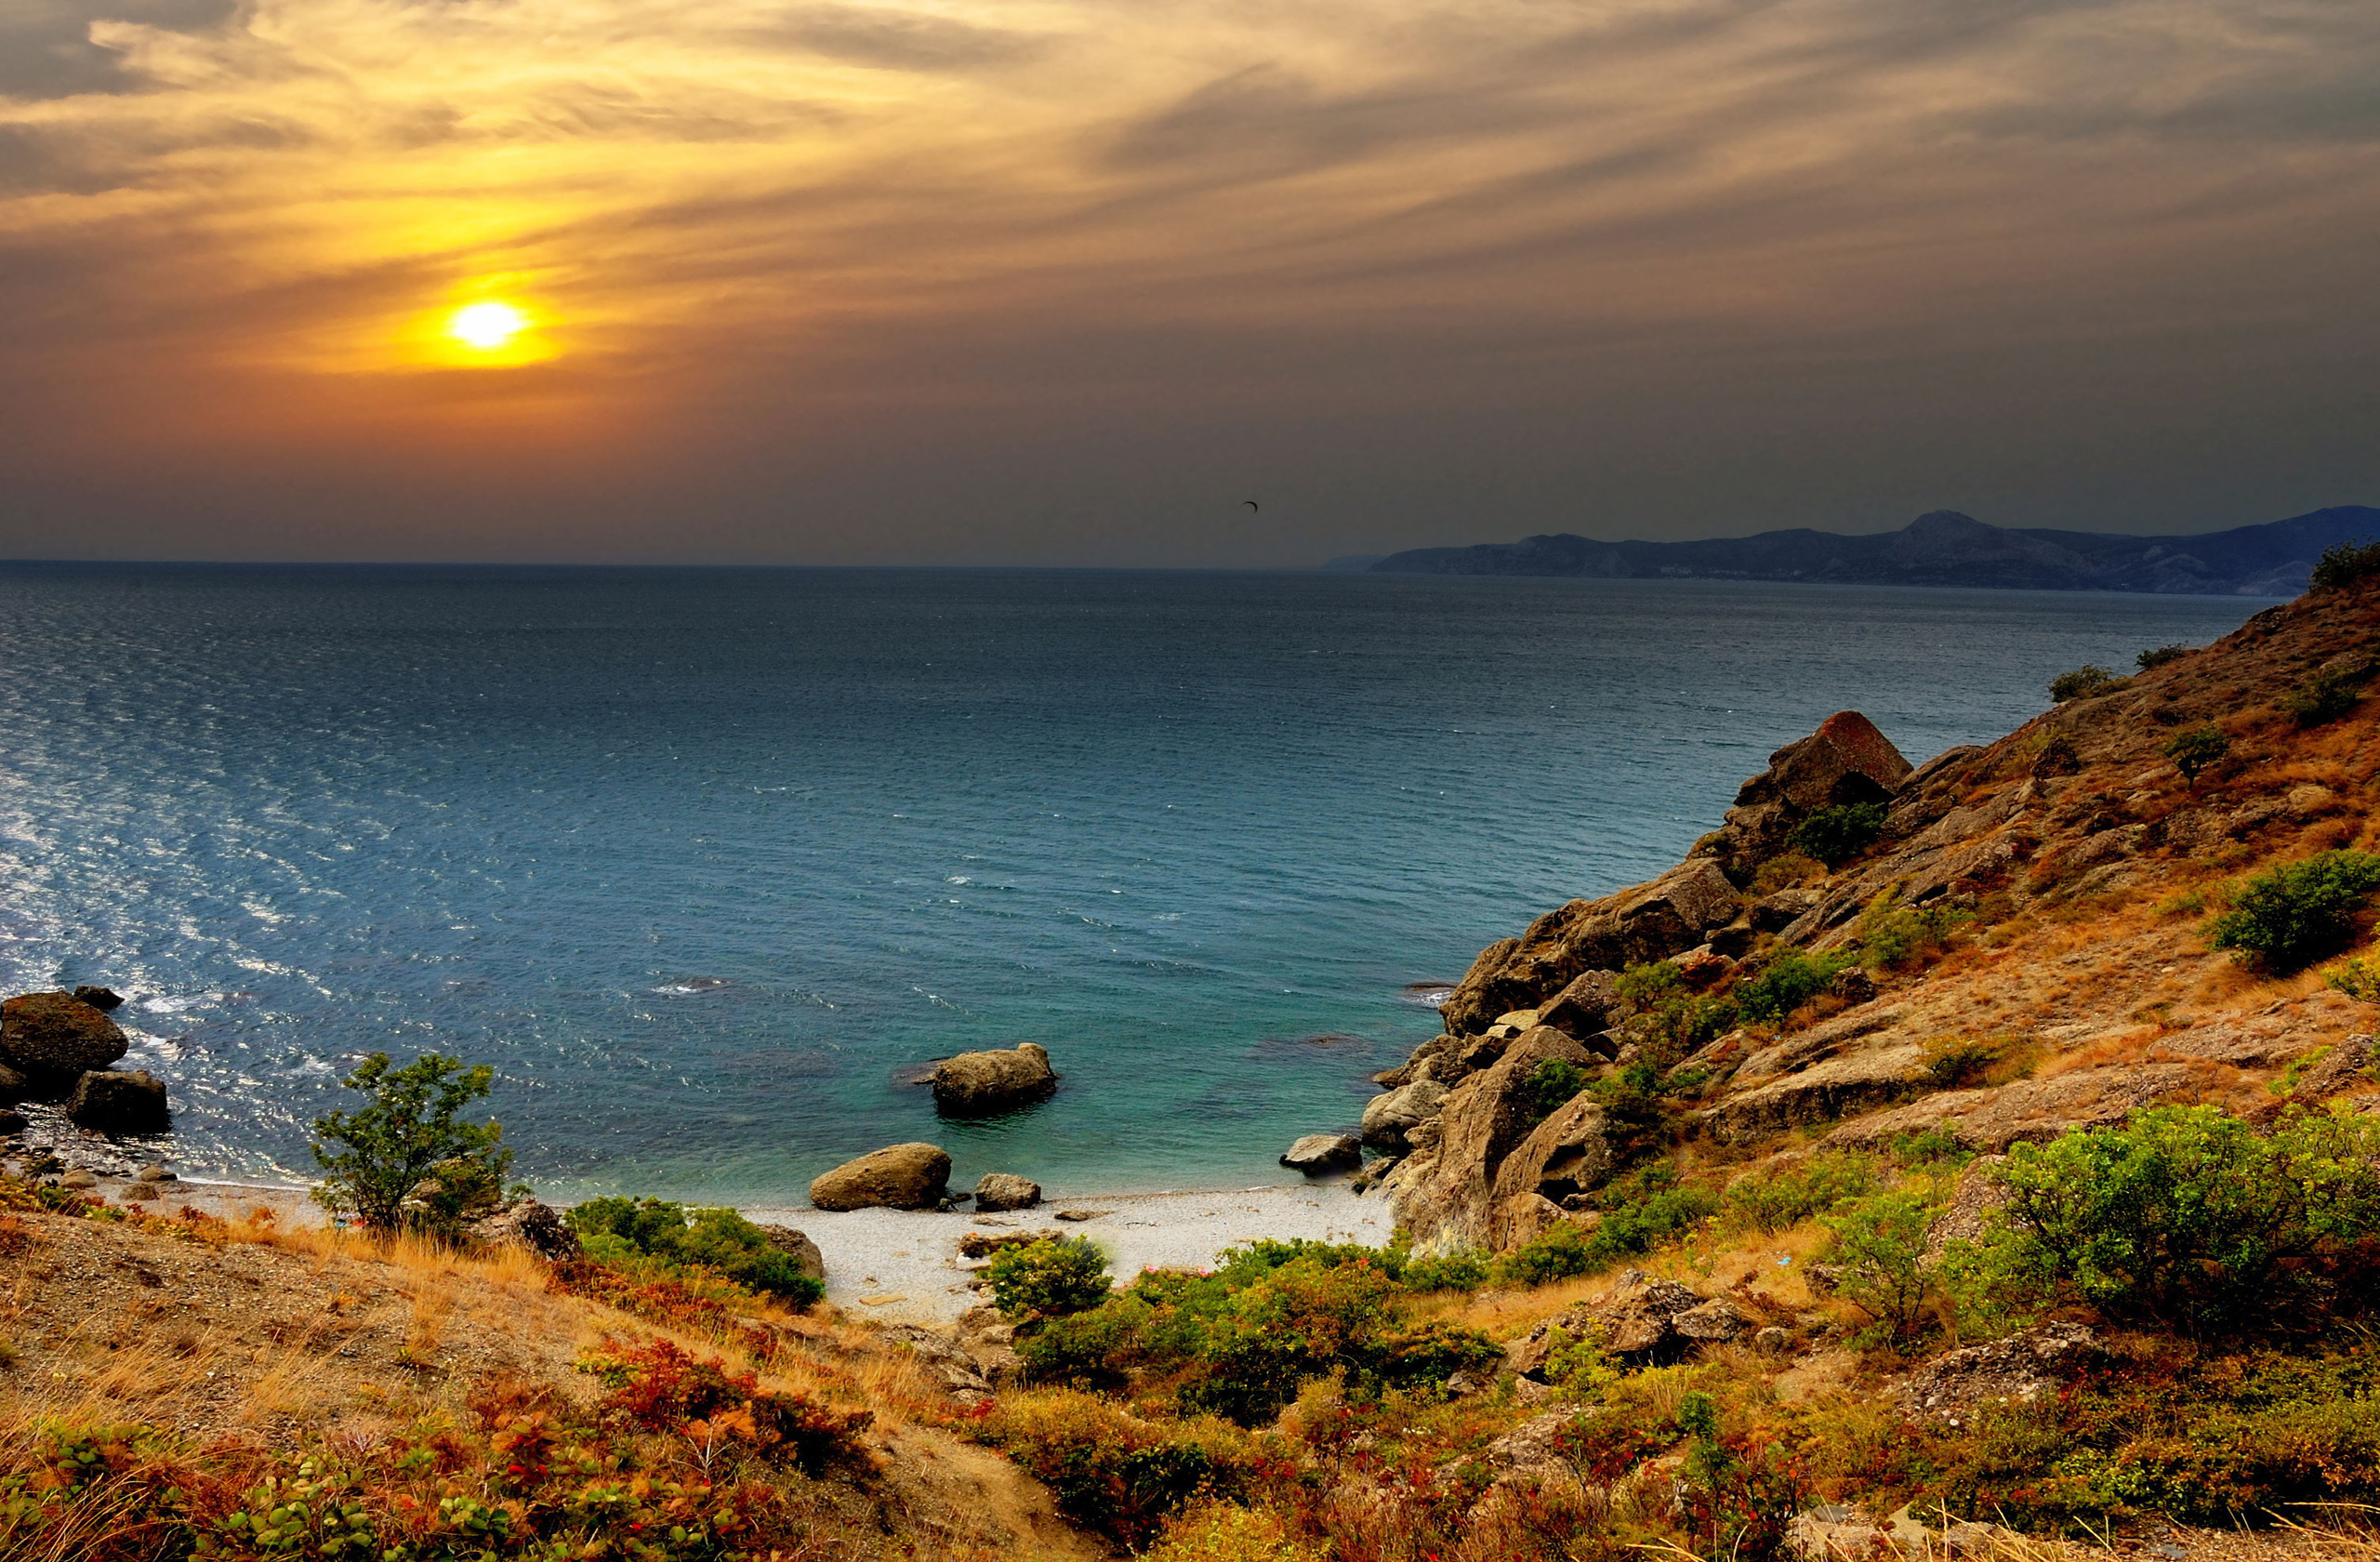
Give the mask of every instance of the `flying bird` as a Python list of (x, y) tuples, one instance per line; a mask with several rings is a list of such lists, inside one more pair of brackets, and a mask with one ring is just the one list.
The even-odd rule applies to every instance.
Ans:
[(1253, 511), (1259, 511), (1261, 508), (1256, 501), (1251, 499), (1243, 502)]

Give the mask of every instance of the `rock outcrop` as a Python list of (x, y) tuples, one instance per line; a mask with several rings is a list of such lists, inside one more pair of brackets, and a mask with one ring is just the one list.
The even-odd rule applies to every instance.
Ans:
[(1540, 1064), (1558, 1061), (1583, 1069), (1596, 1061), (1577, 1040), (1549, 1026), (1537, 1026), (1505, 1047), (1492, 1064), (1461, 1082), (1446, 1097), (1436, 1120), (1422, 1126), (1436, 1132), (1416, 1138), (1415, 1150), (1384, 1181), (1399, 1222), (1410, 1231), (1417, 1248), (1486, 1245), (1496, 1190), (1495, 1177), (1506, 1158), (1538, 1126), (1529, 1116), (1536, 1101), (1527, 1083)]
[(16, 996), (0, 1004), (0, 1060), (26, 1075), (39, 1088), (68, 1089), (86, 1071), (105, 1069), (124, 1056), (129, 1045), (124, 1032), (106, 1014), (65, 992), (42, 992)]
[(1059, 1079), (1045, 1048), (1028, 1040), (1012, 1049), (967, 1052), (940, 1061), (932, 1077), (932, 1088), (938, 1111), (953, 1117), (991, 1115), (1039, 1101), (1054, 1092)]
[(1603, 1297), (1572, 1306), (1540, 1324), (1508, 1349), (1505, 1367), (1517, 1375), (1544, 1382), (1553, 1359), (1573, 1344), (1593, 1342), (1607, 1355), (1635, 1367), (1677, 1359), (1697, 1345), (1737, 1339), (1752, 1330), (1753, 1322), (1725, 1299), (1705, 1299), (1687, 1286), (1631, 1270)]
[(914, 1142), (883, 1148), (847, 1162), (813, 1179), (809, 1190), (812, 1203), (821, 1211), (847, 1211), (862, 1209), (928, 1210), (937, 1208), (945, 1197), (952, 1161), (947, 1152), (931, 1144)]
[(1448, 1089), (1433, 1078), (1418, 1079), (1368, 1103), (1361, 1119), (1361, 1137), (1365, 1145), (1392, 1153), (1401, 1153), (1409, 1148), (1408, 1135), (1413, 1128), (1438, 1116)]
[(1743, 785), (1721, 828), (1697, 844), (1696, 853), (1717, 860), (1736, 881), (1748, 881), (1765, 861), (1785, 853), (1792, 829), (1818, 810), (1858, 803), (1885, 804), (1911, 772), (1911, 765), (1871, 721), (1857, 711), (1843, 711), (1830, 717), (1809, 736), (1774, 751), (1767, 769)]
[(550, 1263), (563, 1263), (582, 1256), (583, 1249), (579, 1238), (559, 1211), (536, 1199), (526, 1197), (471, 1224), (469, 1232), (472, 1240), (483, 1248), (519, 1248)]
[(137, 1134), (165, 1132), (171, 1125), (165, 1083), (146, 1070), (91, 1070), (81, 1075), (66, 1105), (66, 1114), (77, 1126), (110, 1134)]
[(2027, 1404), (2056, 1392), (2068, 1380), (2111, 1356), (2106, 1342), (2086, 1325), (2055, 1323), (2030, 1329), (1990, 1344), (1952, 1351), (1924, 1365), (1904, 1383), (1899, 1397), (1904, 1410), (1914, 1418), (1962, 1425), (1988, 1404)]

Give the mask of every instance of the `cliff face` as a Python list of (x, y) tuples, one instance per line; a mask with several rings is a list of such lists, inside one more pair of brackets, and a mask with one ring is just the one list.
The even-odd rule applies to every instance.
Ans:
[[(2285, 707), (2325, 674), (2335, 688), (2360, 689), (2380, 636), (2380, 593), (2359, 588), (2310, 596), (2259, 615), (2234, 634), (2087, 698), (2066, 702), (1991, 745), (1953, 749), (1913, 768), (1865, 718), (1845, 711), (1778, 753), (1682, 864), (1649, 883), (1557, 908), (1482, 953), (1442, 1011), (1447, 1032), (1382, 1082), (1443, 1092), (1435, 1116), (1403, 1112), (1395, 1163), (1375, 1174), (1422, 1244), (1509, 1247), (1566, 1220), (1593, 1224), (1601, 1184), (1649, 1152), (1620, 1135), (1602, 1107), (1627, 1065), (1648, 1064), (1663, 1078), (1662, 1150), (1688, 1163), (1733, 1164), (1809, 1141), (1866, 1148), (1927, 1132), (1990, 1152), (2169, 1100), (2210, 1101), (2268, 1117), (2290, 1092), (2372, 1091), (2360, 1068), (2307, 1065), (2361, 1052), (2371, 1013), (2307, 972), (2270, 979), (2210, 946), (2206, 924), (2231, 887), (2265, 867), (2367, 841), (2379, 755), (2372, 698), (2308, 726)], [(1821, 811), (1861, 806), (1873, 839), (1830, 869), (1792, 850), (1796, 827)], [(1545, 1061), (1567, 1061), (1599, 1085), (1543, 1119), (1528, 1078)], [(2191, 782), (2166, 752), (2179, 733), (2208, 731), (2228, 739), (2228, 749)], [(1788, 966), (1817, 985), (1776, 1013), (1777, 973)], [(1622, 972), (1664, 960), (1666, 989), (1631, 992)]]
[(2106, 589), (2159, 593), (2287, 595), (2305, 590), (2312, 563), (2336, 544), (2380, 533), (2380, 510), (2343, 505), (2266, 524), (2202, 535), (2151, 536), (1995, 527), (1953, 510), (1929, 511), (1897, 533), (1850, 536), (1802, 529), (1685, 542), (1602, 541), (1568, 534), (1540, 535), (1511, 543), (1412, 549), (1389, 556), (1368, 566), (1380, 573), (1566, 576), (1600, 578), (1685, 577), (2053, 589)]

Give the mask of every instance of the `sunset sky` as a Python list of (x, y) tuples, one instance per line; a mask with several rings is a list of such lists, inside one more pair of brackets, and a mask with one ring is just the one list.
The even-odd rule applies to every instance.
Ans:
[(0, 557), (1267, 565), (1551, 530), (1667, 538), (1803, 524), (1869, 531), (1945, 506), (2001, 523), (2158, 532), (2239, 524), (2380, 497), (2380, 7), (2340, 0), (965, 0), (900, 6), (666, 0), (0, 0)]

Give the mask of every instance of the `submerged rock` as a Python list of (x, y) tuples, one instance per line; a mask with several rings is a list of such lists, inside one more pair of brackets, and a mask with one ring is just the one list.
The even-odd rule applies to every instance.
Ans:
[(1028, 1040), (1012, 1049), (966, 1052), (942, 1061), (934, 1068), (931, 1083), (938, 1110), (952, 1116), (987, 1115), (1039, 1100), (1053, 1092), (1059, 1079), (1044, 1048)]
[(0, 1059), (42, 1083), (62, 1088), (85, 1072), (106, 1068), (124, 1056), (129, 1045), (123, 1030), (99, 1010), (65, 992), (43, 992), (17, 996), (0, 1003)]
[(71, 995), (76, 999), (102, 1013), (111, 1012), (122, 1005), (125, 999), (107, 987), (96, 986), (77, 986)]
[(94, 1070), (82, 1074), (66, 1105), (67, 1116), (79, 1126), (106, 1133), (142, 1133), (162, 1132), (171, 1127), (165, 1083), (145, 1070), (126, 1071)]
[(812, 1204), (823, 1211), (849, 1211), (861, 1209), (931, 1210), (938, 1207), (945, 1196), (952, 1161), (947, 1152), (931, 1144), (916, 1142), (883, 1148), (845, 1163), (815, 1178), (809, 1188)]

